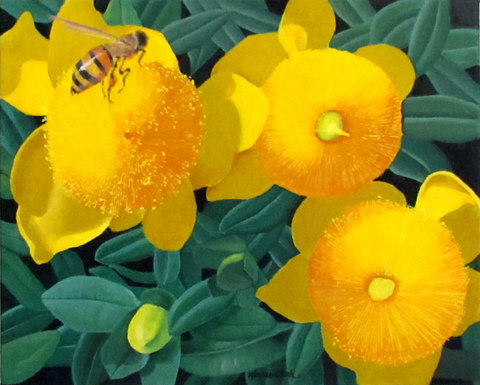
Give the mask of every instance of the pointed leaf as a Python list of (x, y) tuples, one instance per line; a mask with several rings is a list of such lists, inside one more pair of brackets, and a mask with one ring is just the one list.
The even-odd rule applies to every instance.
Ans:
[(61, 280), (73, 276), (85, 275), (84, 265), (81, 259), (78, 254), (70, 250), (69, 250), (56, 254), (54, 258), (50, 261), (53, 268), (58, 279)]
[(426, 74), (439, 94), (447, 95), (463, 99), (470, 102), (474, 102), (478, 104), (479, 100), (479, 87), (460, 67), (450, 60), (445, 57), (441, 56), (430, 69)]
[(171, 306), (172, 306), (176, 299), (174, 295), (168, 291), (164, 289), (160, 288), (151, 288), (153, 289), (148, 289), (143, 292), (140, 299), (142, 304), (152, 304), (170, 311)]
[(61, 326), (61, 327), (57, 329), (61, 334), (60, 341), (56, 348), (55, 352), (45, 365), (47, 367), (72, 366), (74, 354), (78, 343), (82, 333), (73, 330), (65, 326)]
[(229, 294), (213, 297), (208, 286), (208, 281), (202, 281), (188, 289), (173, 305), (169, 313), (169, 330), (171, 334), (179, 335), (208, 321), (227, 309), (232, 305), (234, 299), (233, 294)]
[(25, 336), (7, 343), (2, 346), (2, 362), (1, 371), (2, 383), (7, 384), (14, 384), (19, 383), (29, 378), (39, 371), (53, 354), (60, 338), (60, 332), (52, 330), (50, 331), (43, 331)]
[(299, 197), (292, 193), (277, 186), (273, 186), (270, 190), (258, 197), (243, 202), (234, 207), (223, 219), (220, 224), (220, 231), (226, 234), (235, 234), (256, 233), (268, 231), (281, 222), (284, 221), (296, 203)]
[(11, 252), (18, 255), (29, 255), (29, 250), (27, 245), (20, 234), (17, 225), (12, 223), (1, 221), (0, 226), (1, 233), (2, 247), (6, 248)]
[(265, 4), (263, 1), (254, 3), (255, 2), (238, 2), (227, 0), (217, 0), (223, 9), (231, 12), (231, 16), (236, 25), (254, 33), (265, 33), (277, 31), (280, 21), (280, 17), (270, 12), (264, 8)]
[(101, 349), (108, 336), (107, 334), (99, 333), (84, 333), (80, 338), (74, 356), (72, 366), (72, 374), (74, 385), (100, 385), (109, 377), (101, 361)]
[(414, 24), (423, 3), (417, 0), (404, 0), (392, 3), (381, 9), (374, 17), (371, 24), (370, 41), (371, 44), (377, 44), (382, 43), (392, 45), (401, 49), (406, 48), (409, 42)]
[(286, 226), (282, 223), (269, 231), (257, 234), (248, 245), (247, 249), (254, 257), (258, 261), (271, 250), (271, 248), (278, 244), (277, 242), (283, 231)]
[(323, 346), (319, 323), (301, 324), (297, 324), (294, 325), (292, 333), (289, 338), (287, 345), (286, 356), (286, 365), (287, 371), (292, 371), (295, 377), (299, 377), (306, 373), (320, 357), (320, 356), (323, 351)]
[(113, 269), (121, 275), (129, 279), (134, 282), (146, 284), (156, 284), (156, 280), (154, 274), (151, 272), (143, 272), (130, 269), (120, 265), (111, 265), (112, 270)]
[(42, 311), (46, 310), (41, 298), (42, 294), (45, 290), (43, 286), (40, 282), (23, 262), (19, 256), (3, 248), (2, 253), (2, 283), (19, 302), (26, 307)]
[(202, 45), (205, 40), (209, 39), (226, 23), (229, 18), (229, 14), (227, 12), (220, 10), (213, 10), (200, 13), (172, 23), (165, 27), (162, 32), (169, 42), (173, 50), (177, 54), (185, 53)]
[(218, 50), (218, 46), (210, 40), (206, 40), (200, 47), (189, 51), (188, 55), (190, 62), (190, 72), (193, 76), (209, 59), (213, 57)]
[(353, 53), (362, 47), (368, 44), (370, 37), (370, 26), (367, 24), (360, 24), (348, 29), (334, 35), (330, 43), (331, 47), (346, 51)]
[(128, 288), (128, 284), (112, 269), (104, 266), (96, 266), (98, 267), (90, 268), (89, 270), (90, 274), (110, 281), (121, 285)]
[(123, 286), (98, 277), (77, 276), (68, 278), (58, 283), (44, 293), (42, 299), (49, 310), (61, 321), (74, 330), (85, 332), (109, 332), (113, 331), (117, 323), (128, 313), (136, 308), (140, 303), (132, 292)]
[(286, 332), (293, 326), (290, 324), (278, 324), (274, 329), (262, 335), (251, 340), (243, 341), (225, 341), (195, 340), (188, 341), (182, 344), (182, 351), (181, 368), (191, 373), (203, 376), (218, 376), (245, 373), (267, 365), (280, 359), (285, 355), (285, 346), (288, 334)]
[(375, 16), (375, 11), (367, 0), (330, 0), (330, 3), (336, 14), (351, 26), (362, 24), (371, 20)]
[(24, 0), (1, 0), (1, 8), (8, 12), (9, 14), (18, 19), (22, 13), (26, 12), (30, 12), (33, 16), (35, 21), (41, 23), (47, 23), (51, 22), (50, 16), (57, 14), (59, 10), (61, 5), (63, 4), (63, 0), (38, 0), (34, 1)]
[(462, 69), (470, 68), (479, 64), (479, 31), (476, 29), (455, 29), (450, 31), (444, 49), (443, 56), (452, 61)]
[(2, 314), (1, 321), (1, 339), (2, 343), (7, 343), (13, 340), (45, 329), (54, 319), (53, 315), (47, 311), (39, 311), (27, 308), (22, 305), (19, 305), (10, 309)]
[(408, 54), (414, 65), (417, 77), (425, 73), (434, 63), (440, 56), (445, 45), (450, 29), (450, 4), (448, 0), (438, 0), (436, 1), (428, 1), (424, 2), (413, 27), (409, 45)]
[(153, 255), (155, 247), (146, 239), (141, 227), (122, 234), (102, 244), (97, 250), (95, 254), (95, 260), (103, 264), (118, 264), (126, 262), (142, 260)]
[(131, 1), (132, 0), (117, 0), (109, 3), (108, 7), (103, 15), (105, 22), (109, 25), (134, 25), (141, 26), (142, 24)]
[(390, 166), (390, 170), (396, 174), (415, 180), (422, 183), (428, 175), (434, 172), (442, 170), (451, 171), (451, 167), (447, 158), (443, 153), (434, 143), (417, 140), (404, 136), (402, 140), (402, 147), (393, 162)]
[(180, 252), (176, 251), (166, 251), (155, 249), (154, 253), (153, 266), (153, 270), (156, 281), (158, 285), (164, 285), (177, 279), (180, 269), (181, 262), (180, 257)]
[(253, 285), (257, 281), (258, 275), (258, 267), (254, 258), (247, 250), (246, 252), (234, 254), (226, 258), (220, 265), (217, 273), (216, 282), (217, 286), (223, 290), (230, 291), (236, 291), (244, 289)]
[(218, 269), (223, 260), (230, 255), (238, 253), (242, 253), (246, 250), (246, 246), (244, 240), (237, 236), (223, 236), (223, 237), (206, 242), (200, 245), (198, 245), (192, 248), (193, 256), (198, 266), (202, 268), (207, 268)]
[(161, 349), (161, 350), (150, 355), (150, 359), (144, 368), (140, 371), (141, 381), (142, 385), (175, 385), (176, 383), (177, 375), (180, 363), (181, 352), (180, 347), (180, 337), (173, 337), (166, 346)]
[(101, 350), (101, 356), (102, 362), (108, 374), (111, 379), (118, 379), (123, 378), (142, 369), (146, 364), (149, 358), (148, 354), (142, 354), (132, 349), (127, 339), (127, 332), (130, 321), (134, 314), (134, 312), (129, 312), (116, 327), (105, 342)]

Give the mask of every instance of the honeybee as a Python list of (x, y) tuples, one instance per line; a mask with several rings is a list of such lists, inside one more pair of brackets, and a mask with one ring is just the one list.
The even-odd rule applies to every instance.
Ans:
[(55, 16), (51, 16), (55, 20), (60, 20), (69, 27), (85, 34), (110, 40), (113, 42), (98, 46), (93, 48), (76, 63), (72, 78), (71, 94), (78, 94), (99, 83), (110, 73), (110, 85), (108, 91), (108, 98), (110, 101), (110, 90), (111, 86), (114, 82), (113, 75), (118, 63), (122, 61), (118, 71), (123, 77), (123, 86), (125, 86), (125, 81), (130, 69), (122, 69), (124, 59), (129, 59), (141, 51), (141, 53), (138, 59), (139, 64), (145, 52), (148, 39), (146, 34), (142, 31), (138, 30), (133, 33), (118, 37), (97, 29)]

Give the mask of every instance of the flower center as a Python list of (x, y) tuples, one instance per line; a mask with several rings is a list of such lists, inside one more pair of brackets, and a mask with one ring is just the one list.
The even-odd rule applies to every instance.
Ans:
[(139, 65), (135, 59), (125, 61), (124, 66), (131, 70), (127, 78), (123, 80), (120, 73), (114, 72), (117, 82), (110, 90), (110, 98), (105, 95), (109, 82), (105, 81), (75, 95), (70, 95), (71, 78), (67, 75), (55, 92), (48, 116), (47, 129), (48, 150), (55, 180), (63, 185), (71, 196), (81, 201), (87, 206), (97, 208), (103, 212), (116, 215), (124, 211), (128, 212), (155, 207), (164, 200), (175, 193), (194, 167), (198, 158), (203, 131), (203, 114), (198, 91), (189, 79), (177, 70), (168, 68), (156, 62)]
[(328, 141), (332, 141), (336, 139), (340, 136), (345, 136), (349, 137), (351, 135), (343, 130), (343, 122), (341, 116), (338, 112), (324, 112), (318, 119), (315, 128), (318, 137), (323, 140)]
[(368, 287), (368, 293), (371, 299), (375, 301), (383, 301), (391, 297), (395, 290), (396, 284), (392, 279), (379, 277), (375, 277), (371, 282)]

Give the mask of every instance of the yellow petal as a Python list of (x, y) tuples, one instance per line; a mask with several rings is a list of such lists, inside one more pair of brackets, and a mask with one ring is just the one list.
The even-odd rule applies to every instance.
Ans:
[(327, 48), (335, 30), (335, 16), (328, 0), (290, 0), (287, 5), (279, 27), (279, 40), (290, 57), (296, 51), (302, 51), (306, 49), (320, 49)]
[(120, 213), (119, 216), (113, 218), (109, 226), (111, 230), (117, 232), (126, 230), (137, 225), (142, 221), (145, 214), (145, 210), (138, 210), (131, 213), (123, 212)]
[(49, 46), (48, 41), (35, 28), (31, 13), (24, 13), (18, 20), (14, 27), (2, 35), (0, 39), (0, 65), (1, 69), (0, 76), (0, 83), (1, 97), (6, 101), (24, 113), (30, 115), (45, 115), (53, 93), (53, 88), (47, 70), (47, 57)]
[(308, 284), (308, 258), (300, 254), (287, 262), (274, 276), (268, 284), (259, 288), (256, 293), (257, 297), (275, 311), (292, 321), (302, 323), (317, 322), (319, 319), (311, 303)]
[(202, 85), (199, 90), (205, 116), (204, 137), (200, 151), (200, 156), (198, 162), (191, 175), (191, 180), (194, 190), (198, 189), (202, 187), (214, 185), (221, 181), (229, 171), (233, 160), (233, 156), (237, 151), (240, 140), (240, 125), (238, 113), (234, 105), (229, 99), (235, 90), (235, 82), (230, 73), (223, 72), (212, 76)]
[(47, 262), (57, 253), (64, 250), (82, 245), (99, 235), (108, 227), (111, 217), (91, 208), (87, 208), (81, 203), (68, 196), (62, 187), (54, 183), (48, 161), (43, 129), (37, 129), (21, 147), (15, 159), (11, 178), (13, 195), (19, 204), (17, 215), (17, 221), (20, 232), (28, 244), (32, 258), (39, 264)]
[(387, 365), (373, 364), (352, 356), (341, 350), (335, 344), (332, 336), (322, 324), (322, 332), (324, 347), (330, 357), (338, 364), (348, 368), (356, 372), (358, 385), (390, 385), (394, 384), (409, 385), (429, 385), (439, 361), (442, 349), (438, 349), (434, 354), (419, 360), (414, 361), (410, 363), (398, 365)]
[(261, 87), (273, 70), (286, 56), (285, 52), (278, 39), (278, 33), (267, 33), (248, 36), (244, 39), (236, 46), (222, 57), (212, 70), (212, 74), (223, 71), (233, 72), (243, 77), (256, 86)]
[(457, 329), (453, 334), (453, 336), (459, 336), (463, 334), (469, 326), (475, 323), (480, 321), (480, 273), (473, 269), (467, 268), (469, 279), (468, 289), (466, 298), (465, 303), (465, 313), (463, 318), (460, 324)]
[[(107, 26), (99, 12), (94, 8), (93, 1), (77, 0), (69, 0), (61, 7), (58, 17), (94, 28), (118, 37), (140, 30), (144, 31), (148, 38), (146, 52), (142, 59), (142, 63), (158, 61), (169, 68), (178, 68), (178, 63), (174, 54), (164, 36), (159, 32), (136, 26)], [(65, 70), (71, 67), (93, 48), (97, 46), (112, 43), (116, 40), (84, 34), (84, 32), (73, 29), (60, 20), (55, 20), (52, 26), (50, 37), (50, 51), (48, 56), (49, 72), (52, 80), (57, 84)]]
[(381, 67), (394, 84), (398, 92), (401, 99), (405, 99), (412, 89), (416, 77), (414, 68), (410, 60), (406, 54), (397, 48), (383, 44), (362, 47), (356, 51), (356, 55), (361, 56), (371, 61)]
[(143, 226), (146, 237), (151, 242), (158, 248), (165, 250), (177, 250), (181, 249), (190, 236), (194, 226), (196, 217), (196, 202), (191, 183), (188, 179), (181, 186), (179, 192), (172, 197), (167, 199), (154, 209), (147, 210), (143, 222)]
[(340, 215), (347, 207), (366, 200), (386, 200), (405, 205), (406, 201), (404, 195), (392, 185), (382, 182), (372, 182), (364, 188), (352, 195), (330, 198), (306, 198), (301, 204), (294, 215), (292, 223), (292, 237), (297, 248), (302, 252), (308, 254), (312, 251), (318, 240), (332, 220)]
[(449, 172), (441, 171), (432, 174), (425, 180), (421, 187), (417, 198), (416, 207), (428, 211), (430, 214), (444, 222), (453, 233), (455, 239), (459, 245), (465, 263), (471, 262), (480, 253), (480, 244), (479, 240), (480, 230), (480, 200), (476, 195), (473, 190), (469, 187), (455, 175)]
[(207, 189), (207, 199), (211, 201), (226, 199), (249, 199), (261, 195), (273, 186), (273, 182), (268, 177), (261, 169), (259, 159), (255, 147), (236, 155), (230, 173), (218, 184)]

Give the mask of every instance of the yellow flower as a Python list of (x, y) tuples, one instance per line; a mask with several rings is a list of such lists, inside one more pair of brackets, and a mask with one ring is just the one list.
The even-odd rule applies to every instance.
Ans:
[[(146, 236), (156, 247), (168, 250), (180, 249), (190, 236), (196, 217), (196, 206), (193, 189), (203, 187), (200, 181), (192, 179), (191, 173), (197, 163), (210, 169), (230, 167), (242, 133), (238, 123), (232, 122), (224, 133), (230, 136), (227, 145), (222, 146), (211, 127), (216, 118), (216, 108), (208, 99), (202, 107), (203, 94), (216, 87), (211, 83), (199, 92), (190, 80), (179, 71), (177, 59), (163, 35), (155, 31), (135, 26), (107, 26), (91, 1), (69, 0), (60, 8), (59, 17), (101, 30), (115, 36), (123, 36), (141, 29), (147, 36), (145, 53), (117, 63), (118, 67), (99, 84), (77, 94), (71, 94), (73, 66), (92, 48), (112, 42), (71, 29), (61, 20), (54, 21), (49, 41), (36, 32), (31, 14), (24, 13), (13, 28), (1, 36), (1, 98), (28, 115), (46, 115), (46, 123), (35, 131), (20, 148), (13, 165), (11, 185), (14, 197), (19, 205), (17, 220), (20, 231), (30, 247), (32, 257), (38, 263), (48, 262), (57, 252), (81, 245), (96, 237), (109, 227), (114, 231), (126, 230), (142, 222)], [(232, 77), (233, 87), (220, 102), (233, 109), (232, 97), (239, 94)], [(261, 91), (249, 85), (241, 90), (242, 95)], [(267, 109), (264, 105), (264, 111), (255, 110), (266, 119)], [(125, 69), (129, 70), (128, 76), (120, 73)], [(242, 105), (235, 108), (243, 112)]]
[(480, 321), (480, 273), (464, 266), (474, 260), (480, 251), (478, 240), (480, 229), (480, 201), (473, 191), (454, 175), (448, 172), (438, 172), (429, 176), (421, 187), (415, 208), (406, 207), (405, 197), (391, 185), (376, 181), (351, 196), (331, 198), (307, 198), (297, 210), (292, 223), (292, 235), (300, 254), (289, 261), (268, 283), (257, 291), (257, 296), (274, 310), (296, 322), (321, 322), (325, 350), (337, 363), (355, 371), (359, 385), (386, 385), (394, 383), (405, 385), (429, 384), (437, 365), (444, 342), (451, 336), (459, 336), (473, 323)]
[(327, 0), (289, 0), (277, 33), (261, 34), (247, 37), (221, 59), (212, 70), (213, 77), (229, 73), (242, 77), (262, 89), (270, 104), (270, 113), (264, 126), (255, 133), (256, 145), (238, 154), (228, 175), (217, 185), (208, 184), (207, 196), (210, 200), (254, 197), (268, 190), (274, 183), (300, 195), (322, 197), (350, 194), (363, 187), (382, 174), (393, 160), (400, 146), (401, 132), (401, 102), (411, 90), (415, 77), (413, 66), (407, 56), (396, 48), (385, 45), (364, 46), (354, 54), (327, 48), (335, 28), (334, 14)]

